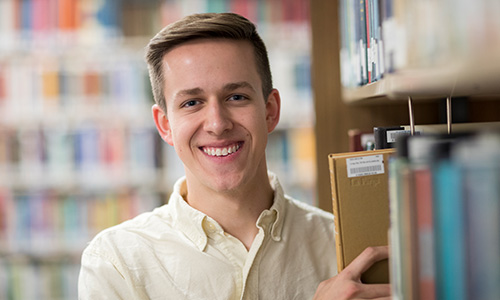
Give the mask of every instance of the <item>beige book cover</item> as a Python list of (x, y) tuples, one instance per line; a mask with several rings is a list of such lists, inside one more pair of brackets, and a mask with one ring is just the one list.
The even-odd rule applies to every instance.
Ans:
[[(340, 272), (366, 248), (370, 246), (377, 246), (388, 245), (389, 215), (389, 198), (388, 183), (389, 157), (395, 153), (394, 149), (376, 150), (352, 152), (329, 155), (329, 160), (333, 207), (333, 211), (335, 218), (335, 239), (337, 255), (338, 271)], [(365, 283), (389, 283), (389, 274), (388, 259), (375, 264), (363, 274), (361, 280)]]

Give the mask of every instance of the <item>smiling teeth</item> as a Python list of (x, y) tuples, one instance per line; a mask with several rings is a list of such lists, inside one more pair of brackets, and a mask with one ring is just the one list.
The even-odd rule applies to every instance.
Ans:
[(227, 156), (229, 154), (234, 153), (241, 147), (238, 145), (234, 145), (230, 147), (220, 148), (204, 148), (203, 151), (207, 154), (211, 156), (215, 156), (219, 157), (223, 156)]

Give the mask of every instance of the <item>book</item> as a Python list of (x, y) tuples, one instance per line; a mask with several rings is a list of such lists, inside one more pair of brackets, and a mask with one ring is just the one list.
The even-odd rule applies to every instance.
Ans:
[[(440, 292), (443, 274), (452, 278), (449, 271), (437, 271), (450, 254), (453, 248), (449, 248), (445, 245), (446, 251), (442, 252), (436, 250), (442, 247), (443, 233), (438, 226), (449, 226), (441, 224), (444, 207), (440, 207), (440, 200), (436, 196), (439, 191), (435, 177), (439, 177), (437, 167), (445, 159), (449, 156), (449, 152), (454, 143), (467, 135), (463, 134), (442, 135), (438, 134), (421, 134), (423, 135), (408, 136), (398, 139), (398, 147), (402, 146), (407, 148), (408, 162), (406, 166), (406, 172), (401, 183), (402, 187), (405, 191), (399, 200), (404, 208), (405, 219), (410, 221), (406, 223), (402, 222), (398, 223), (406, 232), (406, 236), (401, 242), (404, 248), (403, 254), (405, 263), (401, 266), (405, 279), (403, 280), (406, 293), (403, 299), (441, 299), (445, 296)], [(456, 189), (456, 184), (444, 187)], [(449, 286), (454, 286), (453, 281), (452, 279)], [(461, 228), (453, 224), (456, 230)]]
[(411, 210), (408, 211), (414, 221), (412, 225), (414, 228), (412, 233), (414, 238), (412, 242), (415, 265), (414, 264), (415, 274), (414, 272), (416, 286), (415, 291), (417, 299), (422, 299), (431, 300), (436, 299), (435, 288), (434, 234), (433, 187), (432, 181), (433, 175), (432, 169), (433, 155), (435, 155), (436, 147), (442, 142), (433, 136), (412, 136), (407, 139), (408, 145), (411, 179), (409, 183), (412, 195), (408, 200), (415, 202), (410, 204)]
[[(456, 123), (452, 124), (452, 133), (461, 133), (465, 134), (468, 133), (472, 133), (480, 131), (490, 130), (494, 131), (500, 129), (500, 122), (474, 122), (470, 123)], [(415, 131), (424, 134), (447, 134), (447, 124), (430, 124), (426, 125), (415, 125)], [(410, 126), (408, 125), (402, 125), (405, 131), (410, 131)]]
[[(331, 181), (333, 211), (335, 218), (335, 241), (337, 253), (337, 264), (339, 273), (366, 248), (370, 246), (377, 246), (388, 245), (389, 214), (388, 183), (388, 158), (394, 154), (394, 149), (364, 151), (334, 154), (329, 154), (329, 162)], [(362, 275), (361, 280), (366, 283), (389, 283), (388, 259), (376, 263)]]
[(404, 135), (409, 135), (411, 134), (410, 130), (406, 130), (403, 126), (393, 126), (389, 127), (374, 127), (373, 131), (374, 135), (375, 145), (375, 149), (379, 150), (380, 149), (394, 148), (396, 144), (396, 140), (399, 136)]
[(389, 249), (390, 253), (389, 262), (390, 271), (391, 293), (394, 300), (404, 299), (403, 291), (404, 291), (403, 278), (403, 247), (402, 243), (404, 235), (402, 225), (403, 216), (401, 199), (403, 190), (402, 188), (403, 170), (408, 170), (408, 156), (406, 142), (399, 138), (395, 155), (390, 157), (389, 162), (389, 202), (390, 200), (389, 209), (390, 222), (389, 235)]
[(447, 160), (443, 160), (438, 165), (435, 171), (434, 183), (435, 185), (435, 200), (434, 204), (436, 219), (435, 217), (436, 253), (436, 281), (437, 299), (441, 299), (445, 300), (450, 299), (458, 300), (467, 298), (466, 287), (466, 278), (465, 227), (463, 203), (463, 197), (461, 191), (458, 187), (461, 186), (461, 172), (457, 165)]
[(390, 242), (391, 255), (390, 259), (392, 291), (394, 299), (497, 299), (500, 294), (500, 267), (500, 238), (497, 233), (500, 223), (500, 189), (497, 184), (500, 180), (500, 135), (496, 133), (455, 133), (450, 135), (438, 134), (426, 134), (399, 138), (397, 142), (397, 157), (391, 158), (389, 170), (390, 212)]
[(465, 236), (467, 248), (465, 261), (467, 265), (467, 275), (468, 299), (500, 299), (500, 236), (498, 232), (500, 225), (500, 157), (500, 134), (485, 133), (466, 140), (456, 146), (453, 157), (461, 170), (462, 176), (462, 189), (464, 218), (467, 222), (467, 229), (461, 234)]
[(409, 167), (405, 167), (399, 171), (400, 181), (399, 181), (401, 192), (399, 201), (400, 203), (400, 214), (399, 218), (400, 222), (397, 226), (401, 227), (400, 245), (402, 254), (401, 257), (401, 274), (403, 278), (402, 281), (402, 299), (418, 299), (418, 275), (417, 242), (416, 217), (414, 213), (416, 210), (412, 185), (413, 177)]
[(366, 20), (365, 18), (366, 28), (366, 53), (367, 69), (368, 83), (372, 83), (372, 66), (373, 62), (372, 51), (372, 34), (373, 36), (372, 29), (372, 18), (373, 16), (371, 12), (372, 8), (372, 0), (365, 0), (365, 12)]

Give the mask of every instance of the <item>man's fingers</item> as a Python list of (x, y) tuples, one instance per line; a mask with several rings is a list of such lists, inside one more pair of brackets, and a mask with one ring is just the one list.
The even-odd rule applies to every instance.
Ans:
[(385, 297), (390, 297), (391, 293), (391, 289), (390, 284), (367, 284), (357, 283), (352, 281), (348, 281), (343, 284), (343, 296), (347, 299), (382, 299)]
[(385, 299), (390, 300), (391, 290), (390, 284), (363, 284), (360, 280), (361, 274), (365, 272), (371, 265), (378, 261), (388, 258), (388, 246), (383, 246), (379, 247), (370, 247), (365, 250), (356, 258), (341, 272), (337, 275), (329, 279), (322, 282), (319, 286), (313, 298), (317, 300), (322, 299), (378, 299), (382, 300)]
[(388, 258), (389, 251), (387, 246), (379, 246), (377, 247), (368, 247), (346, 267), (343, 271), (344, 274), (348, 275), (351, 279), (355, 280), (359, 280), (362, 274), (372, 265), (376, 262)]
[(359, 295), (359, 297), (363, 299), (384, 299), (385, 297), (389, 297), (390, 299), (391, 292), (391, 288), (390, 284), (366, 284), (363, 286), (363, 290)]

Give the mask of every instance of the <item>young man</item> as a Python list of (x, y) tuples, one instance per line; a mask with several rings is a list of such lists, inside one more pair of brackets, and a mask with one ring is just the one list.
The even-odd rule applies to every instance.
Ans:
[(359, 282), (360, 274), (375, 261), (387, 257), (386, 248), (371, 248), (366, 251), (342, 273), (336, 276), (332, 215), (285, 196), (276, 176), (267, 171), (265, 152), (268, 135), (279, 122), (281, 101), (279, 92), (273, 88), (266, 49), (253, 24), (241, 16), (227, 13), (192, 15), (166, 27), (152, 39), (147, 48), (147, 58), (155, 101), (152, 112), (160, 136), (174, 148), (184, 164), (186, 176), (176, 183), (168, 204), (104, 231), (95, 237), (83, 254), (79, 285), (79, 299), (313, 299), (346, 299), (350, 297), (374, 298), (388, 296), (389, 286), (366, 286)]

